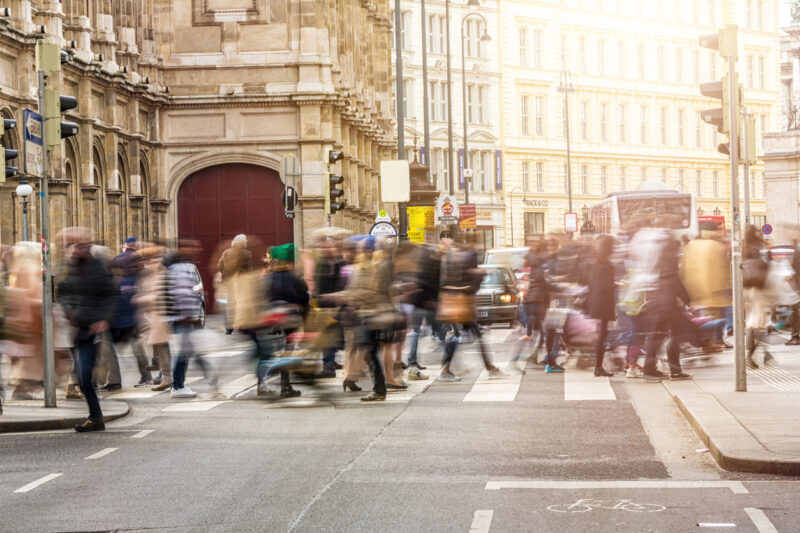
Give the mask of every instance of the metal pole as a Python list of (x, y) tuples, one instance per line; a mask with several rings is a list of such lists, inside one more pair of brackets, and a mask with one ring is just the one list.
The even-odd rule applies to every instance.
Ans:
[(42, 174), (40, 196), (41, 239), (42, 249), (42, 281), (43, 285), (42, 299), (43, 341), (44, 375), (44, 391), (45, 407), (56, 407), (56, 393), (53, 339), (52, 310), (52, 294), (50, 258), (50, 225), (49, 221), (48, 172), (49, 161), (46, 140), (47, 119), (45, 117), (44, 101), (45, 95), (45, 78), (43, 70), (38, 70), (38, 99), (39, 113), (42, 117), (42, 137), (45, 141), (42, 162)]
[(742, 133), (743, 140), (742, 144), (744, 153), (743, 162), (743, 187), (744, 209), (744, 215), (745, 225), (750, 224), (750, 197), (749, 174), (749, 165), (750, 157), (748, 144), (750, 140), (748, 137), (748, 129), (749, 115), (743, 105), (743, 111), (742, 115), (744, 119), (744, 125)]
[(572, 203), (571, 166), (570, 134), (569, 125), (569, 102), (568, 97), (569, 89), (564, 89), (565, 107), (565, 132), (566, 140), (567, 162), (567, 181), (568, 203), (568, 212), (572, 213), (573, 208)]
[[(403, 84), (401, 24), (401, 5), (400, 0), (395, 0), (395, 47), (396, 81), (396, 99), (398, 138), (398, 160), (405, 159), (404, 136), (404, 114), (405, 110), (403, 104)], [(407, 216), (405, 203), (398, 204), (399, 214), (399, 240), (407, 240)]]
[(28, 242), (28, 212), (27, 197), (23, 197), (23, 241)]
[(429, 112), (428, 74), (427, 59), (427, 48), (428, 44), (427, 27), (425, 4), (425, 0), (421, 0), (421, 23), (422, 45), (422, 68), (423, 90), (423, 102), (424, 106), (423, 115), (423, 131), (425, 154), (425, 164), (428, 168), (428, 173), (426, 177), (430, 182), (431, 156), (430, 135)]
[(729, 72), (728, 76), (729, 82), (730, 106), (729, 110), (730, 122), (730, 150), (731, 194), (731, 207), (732, 221), (731, 228), (732, 250), (732, 282), (734, 325), (735, 391), (747, 391), (745, 356), (745, 327), (743, 303), (743, 291), (742, 280), (743, 274), (742, 263), (741, 222), (739, 210), (738, 175), (738, 112), (735, 95), (738, 91), (735, 67), (735, 56), (728, 56)]
[(452, 109), (451, 70), (450, 33), (450, 0), (445, 0), (445, 7), (446, 29), (446, 69), (447, 91), (447, 102), (448, 124), (447, 130), (448, 140), (448, 152), (447, 161), (450, 195), (455, 195), (455, 186), (453, 168), (453, 132)]
[[(469, 14), (462, 18), (460, 31), (461, 39), (461, 58), (462, 80), (462, 101), (463, 123), (463, 127), (464, 165), (464, 169), (470, 168), (470, 162), (468, 144), (468, 130), (467, 109), (465, 55), (465, 24)], [(469, 192), (470, 178), (464, 175), (465, 197), (465, 203), (469, 203)]]

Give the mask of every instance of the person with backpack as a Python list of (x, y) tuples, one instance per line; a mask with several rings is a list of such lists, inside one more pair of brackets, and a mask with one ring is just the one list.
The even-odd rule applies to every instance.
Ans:
[(595, 260), (588, 273), (588, 291), (586, 305), (586, 309), (589, 315), (600, 322), (600, 331), (595, 348), (595, 363), (594, 376), (599, 377), (610, 377), (614, 375), (604, 369), (605, 344), (608, 334), (608, 322), (616, 320), (616, 298), (615, 271), (610, 261), (614, 245), (614, 238), (609, 235), (603, 235), (596, 240), (595, 253)]

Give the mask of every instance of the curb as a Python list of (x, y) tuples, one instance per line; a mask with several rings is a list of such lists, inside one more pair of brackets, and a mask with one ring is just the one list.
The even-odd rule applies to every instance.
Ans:
[[(76, 425), (86, 420), (87, 416), (82, 410), (81, 415), (63, 417), (63, 418), (26, 420), (12, 420), (4, 421), (0, 414), (0, 434), (4, 433), (38, 431), (45, 431), (65, 429), (71, 429)], [(131, 408), (127, 403), (119, 401), (109, 400), (101, 403), (101, 406), (107, 406), (111, 403), (111, 407), (124, 406), (123, 409), (116, 408), (109, 414), (104, 414), (104, 422), (107, 423), (121, 418), (130, 414)]]
[(792, 459), (769, 451), (711, 394), (706, 392), (678, 393), (666, 386), (673, 399), (692, 427), (720, 466), (728, 471), (793, 476), (800, 476), (800, 459)]

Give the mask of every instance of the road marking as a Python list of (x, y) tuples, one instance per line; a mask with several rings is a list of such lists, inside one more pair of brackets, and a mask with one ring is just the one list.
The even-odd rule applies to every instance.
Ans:
[(86, 457), (85, 460), (91, 460), (98, 459), (116, 451), (119, 448), (115, 448), (111, 447), (113, 448), (106, 448), (96, 453)]
[(515, 400), (520, 385), (522, 375), (510, 375), (495, 379), (489, 379), (489, 374), (487, 370), (483, 370), (470, 391), (463, 399), (464, 402), (510, 402)]
[[(170, 391), (170, 388), (163, 391), (154, 391), (147, 389), (144, 390), (140, 389), (135, 389), (112, 395), (108, 398), (119, 399), (147, 399)], [(201, 376), (197, 376), (185, 379), (185, 384), (189, 384), (194, 383), (204, 378)]]
[(748, 371), (757, 376), (766, 384), (780, 391), (800, 391), (800, 378), (789, 372), (780, 368), (767, 366), (757, 369)]
[(748, 494), (749, 492), (740, 481), (707, 480), (703, 481), (651, 480), (631, 481), (627, 480), (609, 481), (550, 481), (528, 480), (510, 480), (506, 481), (488, 481), (484, 490), (517, 489), (549, 489), (553, 490), (562, 489), (568, 490), (581, 489), (610, 489), (643, 488), (663, 489), (682, 488), (696, 489), (701, 488), (727, 488), (736, 494)]
[(14, 491), (16, 493), (26, 493), (43, 484), (59, 477), (63, 475), (63, 473), (56, 473), (52, 474), (49, 474), (20, 488)]
[(221, 404), (226, 403), (226, 401), (192, 401), (188, 402), (184, 402), (168, 406), (161, 411), (165, 412), (192, 412), (207, 411)]
[(475, 511), (473, 520), (471, 526), (470, 533), (487, 533), (489, 532), (493, 515), (493, 510), (479, 510)]
[(131, 436), (131, 438), (138, 439), (140, 439), (154, 432), (154, 430), (152, 429), (148, 429), (146, 430), (142, 430)]
[(614, 503), (604, 500), (584, 499), (580, 499), (576, 502), (571, 504), (557, 504), (548, 506), (547, 509), (554, 512), (567, 513), (578, 513), (591, 511), (595, 508), (614, 510), (620, 510), (632, 512), (660, 512), (666, 510), (665, 506), (657, 504), (644, 504), (636, 503), (628, 499), (619, 499)]
[(587, 372), (575, 370), (571, 370), (564, 373), (564, 400), (572, 401), (617, 400), (616, 396), (610, 382), (609, 378), (605, 377), (595, 377), (593, 372)]
[(745, 508), (744, 510), (750, 518), (756, 527), (759, 533), (778, 533), (777, 530), (762, 510), (757, 508)]
[(253, 372), (240, 377), (223, 385), (218, 388), (218, 392), (225, 396), (226, 399), (231, 399), (237, 394), (256, 385), (258, 380), (257, 376)]
[(736, 523), (698, 523), (697, 526), (703, 528), (723, 528), (736, 527)]

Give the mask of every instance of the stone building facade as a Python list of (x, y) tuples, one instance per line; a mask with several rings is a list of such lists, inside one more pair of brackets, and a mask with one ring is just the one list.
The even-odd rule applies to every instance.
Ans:
[[(323, 197), (324, 158), (328, 149), (343, 150), (345, 157), (335, 168), (343, 175), (347, 207), (330, 222), (359, 232), (368, 229), (379, 207), (378, 174), (380, 160), (393, 158), (389, 5), (387, 0), (112, 0), (13, 0), (5, 3), (11, 10), (10, 18), (0, 19), (0, 112), (20, 125), (4, 142), (21, 150), (23, 108), (36, 109), (37, 95), (34, 53), (36, 39), (45, 38), (59, 42), (71, 58), (48, 83), (77, 98), (80, 105), (66, 116), (80, 126), (79, 135), (64, 142), (52, 155), (51, 207), (53, 234), (68, 225), (89, 226), (100, 240), (113, 247), (131, 235), (140, 239), (167, 239), (181, 235), (198, 237), (208, 249), (240, 232), (256, 234), (269, 244), (290, 240), (302, 245), (312, 231), (326, 224)], [(0, 243), (21, 240), (21, 206), (14, 194), (16, 179), (0, 185)], [(284, 217), (280, 199), (284, 156), (297, 156), (302, 175), (289, 178), (300, 193), (297, 214), (291, 221)], [(31, 240), (38, 238), (38, 204), (31, 202)]]

